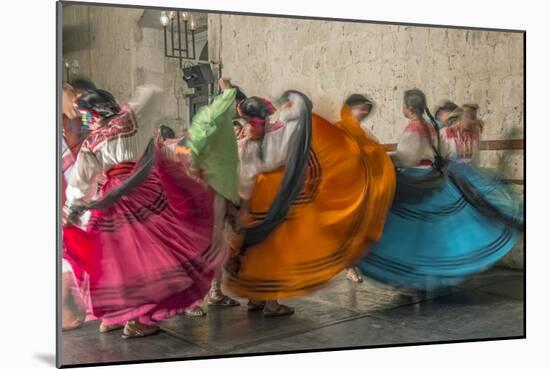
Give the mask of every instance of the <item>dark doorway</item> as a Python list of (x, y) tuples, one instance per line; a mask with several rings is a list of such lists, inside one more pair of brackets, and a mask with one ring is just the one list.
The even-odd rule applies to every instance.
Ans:
[(200, 108), (208, 104), (208, 84), (203, 86), (197, 86), (195, 89), (195, 93), (189, 96), (189, 122), (191, 122), (193, 117)]

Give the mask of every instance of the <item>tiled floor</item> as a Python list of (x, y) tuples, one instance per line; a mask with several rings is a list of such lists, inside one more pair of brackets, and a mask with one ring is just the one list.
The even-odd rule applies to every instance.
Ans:
[(524, 336), (523, 272), (496, 268), (473, 278), (462, 285), (427, 295), (408, 296), (369, 280), (361, 284), (353, 284), (340, 275), (323, 288), (310, 296), (284, 302), (296, 308), (296, 313), (292, 316), (272, 318), (264, 318), (261, 312), (248, 313), (245, 306), (246, 300), (241, 300), (242, 306), (231, 308), (210, 308), (206, 317), (196, 318), (180, 316), (162, 323), (162, 332), (155, 336), (131, 340), (120, 339), (120, 331), (98, 334), (98, 323), (89, 323), (79, 329), (62, 333), (62, 355), (64, 365), (137, 360), (183, 358), (208, 356), (364, 346), (375, 346), (391, 344)]

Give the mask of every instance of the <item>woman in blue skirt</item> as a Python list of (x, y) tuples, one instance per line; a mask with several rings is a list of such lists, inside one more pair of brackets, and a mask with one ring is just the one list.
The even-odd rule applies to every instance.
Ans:
[[(362, 273), (378, 281), (400, 287), (424, 290), (456, 284), (473, 274), (485, 270), (502, 258), (516, 244), (523, 230), (523, 205), (505, 183), (495, 176), (486, 175), (466, 163), (443, 158), (448, 150), (444, 145), (440, 149), (440, 139), (437, 126), (427, 107), (424, 93), (417, 89), (405, 91), (404, 97), (403, 112), (409, 121), (395, 151), (391, 156), (397, 171), (397, 186), (395, 199), (386, 221), (382, 237), (367, 256), (359, 262), (358, 266)], [(424, 112), (430, 119), (430, 123), (424, 119)]]

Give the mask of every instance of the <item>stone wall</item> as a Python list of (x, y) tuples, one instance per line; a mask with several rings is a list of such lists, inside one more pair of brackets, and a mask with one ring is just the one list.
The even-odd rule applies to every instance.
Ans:
[[(189, 117), (186, 94), (190, 92), (183, 81), (178, 59), (165, 58), (163, 32), (160, 27), (143, 27), (138, 24), (145, 10), (139, 9), (77, 5), (67, 5), (63, 9), (64, 45), (63, 60), (78, 60), (79, 69), (70, 68), (70, 75), (80, 74), (89, 78), (99, 87), (110, 91), (122, 102), (127, 101), (138, 86), (148, 83), (153, 83), (163, 88), (163, 103), (162, 110), (163, 122), (175, 129), (178, 134), (188, 125)], [(207, 41), (206, 31), (196, 35), (197, 53), (203, 48)]]
[(402, 95), (404, 90), (415, 87), (421, 88), (426, 94), (429, 102), (435, 104), (438, 99), (449, 98), (458, 102), (479, 102), (481, 115), (488, 123), (484, 135), (486, 139), (500, 139), (506, 136), (522, 138), (523, 116), (523, 35), (519, 33), (481, 31), (359, 23), (230, 15), (212, 15), (210, 23), (211, 48), (216, 49), (216, 42), (221, 42), (220, 53), (225, 75), (230, 76), (249, 93), (273, 97), (290, 88), (299, 89), (312, 98), (317, 112), (331, 120), (337, 119), (340, 106), (345, 96), (353, 92), (366, 92), (377, 102), (377, 109), (369, 120), (373, 130), (384, 142), (396, 141), (405, 123), (401, 110)]

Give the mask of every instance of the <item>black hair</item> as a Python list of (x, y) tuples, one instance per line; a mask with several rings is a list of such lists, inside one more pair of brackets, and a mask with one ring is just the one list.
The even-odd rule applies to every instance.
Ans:
[[(439, 131), (439, 127), (434, 117), (431, 113), (427, 106), (426, 97), (424, 93), (419, 89), (415, 88), (404, 92), (404, 104), (418, 117), (422, 118), (424, 113), (428, 116), (429, 122), (433, 127), (436, 133)], [(430, 145), (434, 153), (434, 161), (433, 166), (440, 171), (444, 164), (444, 160), (440, 152), (440, 138), (439, 134), (436, 134), (436, 142), (434, 143), (431, 138), (430, 139)], [(428, 138), (431, 136), (428, 130)]]
[(161, 125), (159, 128), (160, 134), (162, 138), (166, 139), (170, 139), (177, 138), (173, 129), (165, 125)]
[(120, 108), (116, 100), (113, 95), (109, 92), (105, 90), (97, 89), (93, 89), (85, 92), (80, 96), (76, 102), (78, 109), (87, 110), (93, 111), (101, 116), (101, 117), (106, 118), (112, 117), (120, 112)]
[(437, 108), (434, 114), (435, 117), (437, 117), (440, 112), (444, 111), (448, 112), (452, 112), (459, 107), (458, 106), (458, 105), (453, 102), (449, 100), (443, 100)]
[(243, 100), (247, 99), (247, 97), (246, 95), (239, 86), (233, 86), (233, 88), (235, 88), (237, 92), (236, 95), (236, 102), (238, 103)]
[[(291, 206), (294, 202), (301, 190), (306, 177), (308, 159), (311, 146), (312, 118), (312, 114), (313, 106), (311, 101), (307, 96), (300, 92), (295, 90), (288, 90), (277, 100), (283, 103), (290, 100), (292, 93), (304, 102), (304, 107), (300, 113), (299, 122), (295, 132), (294, 132), (289, 145), (284, 174), (281, 184), (275, 197), (263, 220), (245, 229), (243, 244), (241, 248), (241, 253), (245, 253), (247, 249), (263, 241), (279, 226), (285, 221)], [(250, 98), (245, 101), (245, 104), (248, 100), (259, 98)]]
[(366, 96), (359, 94), (353, 94), (347, 98), (345, 102), (346, 105), (350, 106), (350, 107), (355, 105), (364, 104), (368, 105), (372, 107), (374, 105), (372, 101), (367, 98)]
[(426, 98), (424, 93), (419, 89), (414, 89), (408, 90), (404, 92), (404, 104), (415, 114), (420, 117), (423, 115), (427, 108)]
[(254, 96), (249, 98), (246, 98), (242, 104), (240, 109), (242, 114), (246, 115), (248, 117), (253, 118), (257, 118), (266, 119), (272, 112), (269, 106), (259, 97)]
[(91, 81), (90, 80), (83, 77), (76, 77), (71, 80), (68, 83), (72, 88), (78, 92), (84, 92), (97, 89), (96, 85)]

